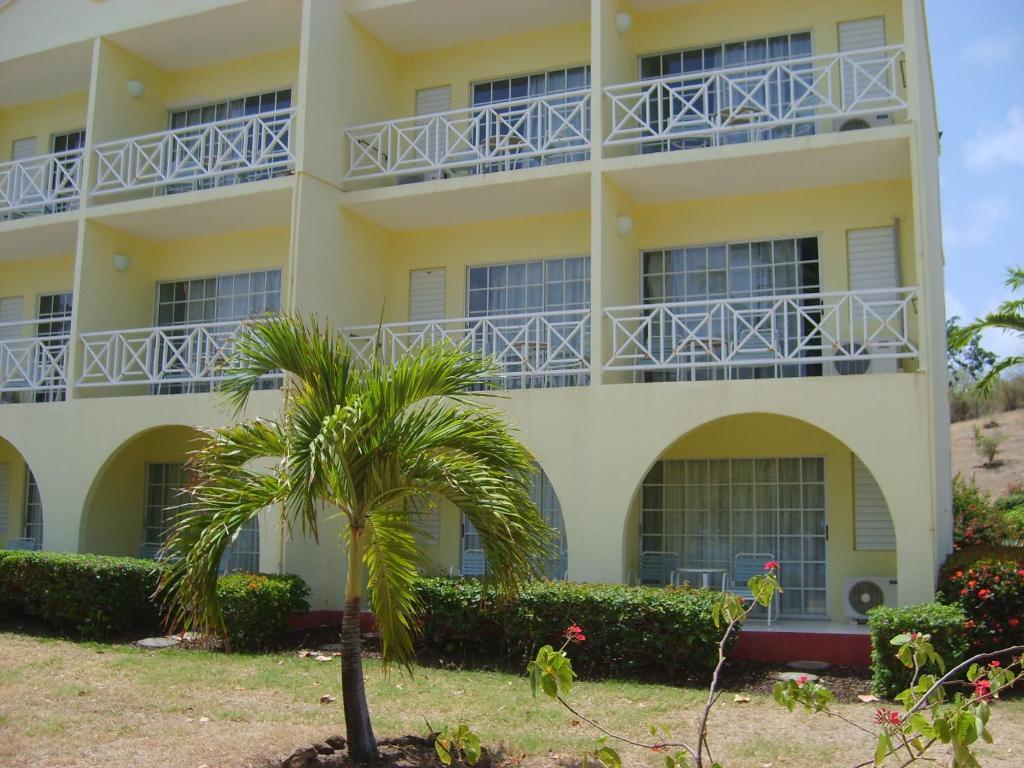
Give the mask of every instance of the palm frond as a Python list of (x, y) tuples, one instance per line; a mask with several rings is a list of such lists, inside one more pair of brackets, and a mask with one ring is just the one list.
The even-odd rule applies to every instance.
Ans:
[(367, 539), (364, 554), (369, 576), (370, 601), (382, 642), (382, 656), (384, 664), (397, 663), (409, 668), (413, 657), (414, 622), (420, 608), (413, 585), (418, 574), (419, 549), (409, 517), (404, 511), (385, 508), (370, 513), (366, 520)]

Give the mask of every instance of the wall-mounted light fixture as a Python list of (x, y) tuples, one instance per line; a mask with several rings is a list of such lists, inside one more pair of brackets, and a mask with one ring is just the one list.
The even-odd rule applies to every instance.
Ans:
[(631, 29), (633, 19), (630, 14), (625, 12), (618, 12), (615, 17), (615, 23), (618, 34), (623, 35)]
[(633, 230), (633, 218), (627, 215), (617, 217), (617, 228), (620, 235), (624, 237), (630, 234)]
[(113, 254), (111, 258), (112, 264), (115, 270), (122, 273), (128, 270), (131, 264), (131, 257), (126, 254), (118, 252)]
[(129, 95), (132, 99), (137, 100), (142, 97), (145, 91), (145, 87), (143, 83), (138, 80), (131, 79), (126, 81), (126, 88)]

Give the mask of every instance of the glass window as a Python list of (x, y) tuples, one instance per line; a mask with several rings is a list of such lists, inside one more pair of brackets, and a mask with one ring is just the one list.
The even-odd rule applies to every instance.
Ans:
[(43, 540), (43, 508), (38, 485), (32, 472), (26, 466), (26, 479), (23, 512), (23, 537), (34, 540), (37, 548), (41, 548)]
[(679, 568), (720, 569), (730, 574), (736, 555), (746, 551), (769, 555), (780, 561), (780, 577), (786, 590), (782, 598), (781, 615), (814, 618), (825, 616), (826, 564), (826, 514), (824, 486), (824, 458), (771, 458), (668, 461), (659, 462), (646, 478), (641, 496), (641, 553), (675, 553)]

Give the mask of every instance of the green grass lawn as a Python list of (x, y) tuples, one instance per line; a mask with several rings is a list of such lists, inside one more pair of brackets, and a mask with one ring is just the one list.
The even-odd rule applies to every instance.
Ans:
[[(339, 661), (320, 662), (291, 653), (256, 656), (173, 650), (145, 651), (123, 646), (77, 643), (0, 632), (0, 765), (14, 767), (162, 766), (262, 766), (304, 744), (343, 732)], [(378, 662), (367, 663), (368, 697), (378, 737), (418, 734), (463, 720), (479, 732), (485, 745), (504, 751), (510, 765), (537, 766), (572, 765), (572, 758), (592, 743), (596, 733), (550, 700), (533, 701), (525, 677), (491, 672), (417, 668), (413, 675), (382, 675)], [(820, 715), (787, 714), (766, 696), (751, 695), (751, 702), (735, 703), (731, 693), (724, 696), (713, 720), (711, 745), (728, 768), (849, 766), (871, 756), (871, 743), (857, 731)], [(571, 697), (584, 712), (619, 732), (643, 738), (649, 724), (669, 727), (677, 738), (691, 736), (706, 693), (700, 690), (622, 682), (581, 683)], [(998, 703), (994, 716), (995, 746), (987, 748), (983, 766), (1018, 766), (1024, 764), (1024, 703)], [(626, 766), (663, 765), (656, 754), (623, 750)], [(840, 705), (845, 715), (870, 724), (873, 705)], [(323, 693), (339, 697), (336, 703), (320, 704)]]

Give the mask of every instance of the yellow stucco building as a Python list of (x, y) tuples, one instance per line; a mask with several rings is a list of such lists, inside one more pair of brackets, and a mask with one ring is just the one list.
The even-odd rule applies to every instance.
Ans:
[[(849, 580), (869, 579), (889, 602), (928, 601), (951, 538), (937, 126), (922, 0), (176, 0), (15, 0), (0, 7), (0, 545), (152, 557), (164, 535), (195, 429), (228, 420), (215, 395), (216, 361), (240, 320), (278, 308), (318, 314), (343, 329), (361, 355), (377, 346), (393, 356), (424, 340), (449, 338), (499, 358), (506, 397), (500, 402), (538, 460), (537, 501), (562, 538), (548, 573), (573, 580), (648, 583), (728, 581), (744, 556), (769, 556), (782, 564), (781, 620), (839, 624), (849, 615)], [(342, 563), (331, 535), (319, 546), (281, 538), (272, 513), (236, 541), (227, 567), (286, 569), (308, 579), (315, 609), (342, 603)], [(477, 573), (484, 565), (475, 537), (454, 508), (430, 511), (426, 525), (431, 571)], [(270, 380), (248, 415), (272, 415), (280, 397)]]

